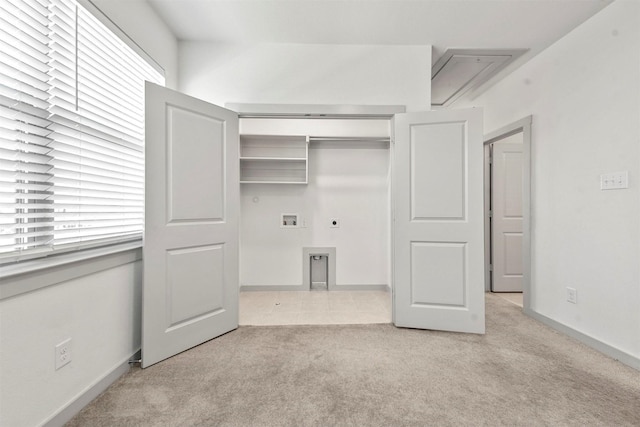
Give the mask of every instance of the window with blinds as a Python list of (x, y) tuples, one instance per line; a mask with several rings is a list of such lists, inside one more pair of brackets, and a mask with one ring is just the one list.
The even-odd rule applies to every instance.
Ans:
[(142, 234), (144, 170), (144, 80), (164, 84), (164, 77), (75, 0), (3, 0), (0, 4), (0, 262), (7, 262), (139, 238)]

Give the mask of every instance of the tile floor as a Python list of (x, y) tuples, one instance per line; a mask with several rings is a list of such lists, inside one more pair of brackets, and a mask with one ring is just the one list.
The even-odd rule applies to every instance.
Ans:
[(260, 291), (240, 292), (240, 302), (239, 321), (240, 325), (302, 325), (325, 324), (354, 324), (391, 323), (391, 293), (384, 291), (328, 291)]
[(520, 291), (520, 293), (496, 293), (494, 294), (508, 301), (521, 307), (523, 306), (523, 295)]
[[(303, 325), (326, 324), (354, 324), (391, 323), (391, 293), (382, 291), (252, 291), (240, 293), (240, 304), (239, 321), (240, 325)], [(522, 293), (494, 293), (498, 296), (521, 307), (523, 304)]]

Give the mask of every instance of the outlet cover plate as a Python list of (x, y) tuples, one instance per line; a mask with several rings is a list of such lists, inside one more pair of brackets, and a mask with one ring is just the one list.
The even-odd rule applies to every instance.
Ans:
[(71, 348), (71, 338), (68, 338), (55, 346), (55, 370), (59, 369), (71, 362), (72, 357)]
[(629, 185), (628, 182), (628, 171), (618, 172), (608, 173), (600, 175), (600, 186), (601, 190), (627, 189)]

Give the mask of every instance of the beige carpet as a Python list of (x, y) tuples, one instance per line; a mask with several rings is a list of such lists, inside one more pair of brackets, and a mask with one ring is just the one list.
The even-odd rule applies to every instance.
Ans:
[(390, 325), (244, 327), (144, 370), (134, 368), (75, 417), (67, 426), (472, 426), (640, 426), (640, 373), (600, 354), (522, 315), (518, 307), (493, 295), (487, 295), (487, 334), (483, 336), (395, 328)]

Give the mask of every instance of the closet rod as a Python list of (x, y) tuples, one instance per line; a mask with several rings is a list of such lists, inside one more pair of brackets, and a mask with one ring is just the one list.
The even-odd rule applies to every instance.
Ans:
[(369, 137), (365, 136), (361, 137), (350, 137), (328, 136), (309, 136), (309, 142), (377, 142), (390, 143), (390, 137)]

